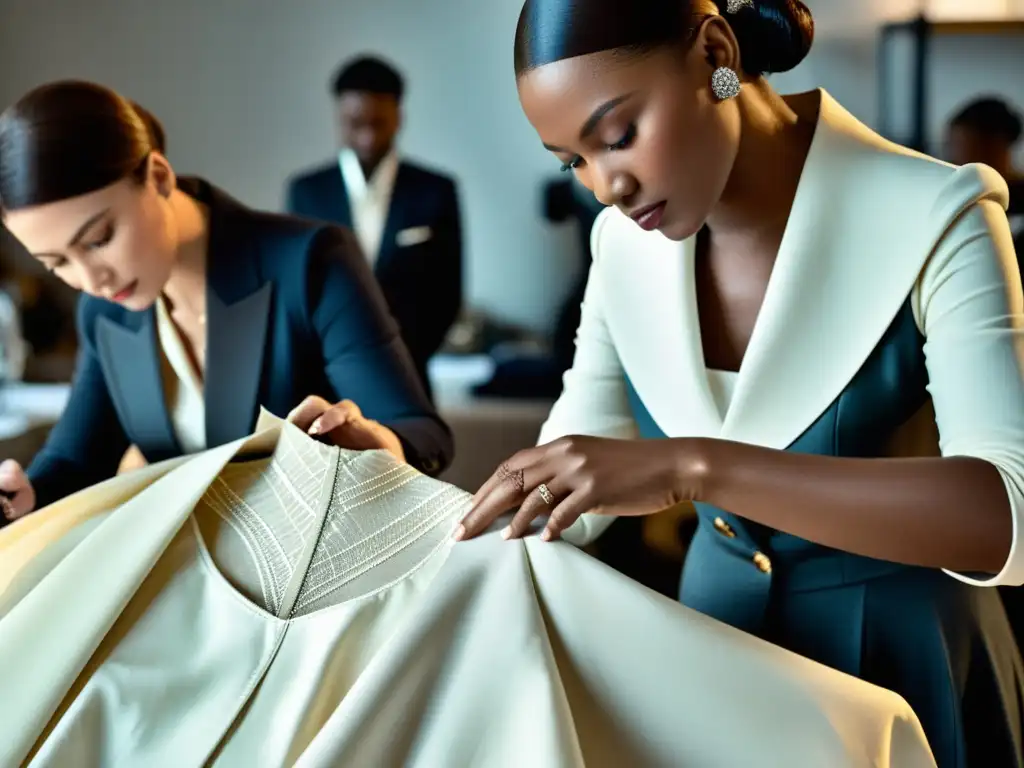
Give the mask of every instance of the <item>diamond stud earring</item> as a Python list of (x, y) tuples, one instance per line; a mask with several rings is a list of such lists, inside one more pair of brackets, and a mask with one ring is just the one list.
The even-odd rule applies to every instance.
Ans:
[(728, 67), (721, 66), (714, 70), (711, 80), (711, 88), (714, 94), (719, 100), (724, 101), (733, 98), (739, 94), (740, 90), (740, 82), (738, 76), (735, 71)]

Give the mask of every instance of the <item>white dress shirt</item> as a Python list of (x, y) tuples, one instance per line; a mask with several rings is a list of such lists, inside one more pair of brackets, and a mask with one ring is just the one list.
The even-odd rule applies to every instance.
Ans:
[(373, 265), (378, 257), (385, 228), (399, 163), (398, 155), (393, 149), (381, 161), (368, 180), (359, 161), (352, 149), (344, 148), (339, 155), (339, 165), (348, 196), (354, 231), (368, 261)]
[(206, 449), (204, 389), (202, 382), (190, 359), (183, 342), (171, 318), (166, 303), (162, 297), (156, 301), (156, 313), (158, 336), (162, 352), (161, 369), (166, 405), (176, 437), (183, 452), (187, 454), (195, 453)]

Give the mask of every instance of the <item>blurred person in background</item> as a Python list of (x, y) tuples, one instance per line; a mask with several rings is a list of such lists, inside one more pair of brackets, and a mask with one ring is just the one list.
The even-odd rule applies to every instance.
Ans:
[(24, 379), (30, 382), (67, 382), (72, 375), (77, 347), (74, 317), (75, 294), (67, 285), (44, 270), (6, 229), (0, 219), (0, 289), (6, 293), (15, 305), (25, 346)]
[(949, 160), (955, 164), (984, 163), (997, 171), (1009, 182), (1019, 181), (1023, 176), (1014, 168), (1013, 154), (1024, 128), (1021, 115), (1004, 100), (994, 97), (985, 97), (974, 100), (960, 108), (949, 121), (946, 140)]
[(0, 385), (22, 380), (29, 349), (23, 335), (19, 310), (15, 301), (7, 291), (0, 289)]
[(381, 288), (422, 381), (429, 394), (428, 361), (441, 347), (461, 308), (463, 284), (462, 230), (455, 180), (401, 158), (396, 141), (402, 122), (401, 112), (405, 86), (402, 76), (391, 65), (377, 57), (363, 56), (343, 64), (331, 82), (341, 150), (328, 164), (293, 178), (287, 188), (287, 209), (293, 214), (340, 224), (353, 230)]
[(946, 141), (948, 159), (955, 164), (983, 163), (995, 169), (1007, 181), (1010, 191), (1008, 214), (1015, 237), (1014, 243), (1019, 264), (1024, 244), (1024, 174), (1014, 166), (1014, 153), (1024, 132), (1024, 122), (1020, 112), (1003, 99), (988, 96), (974, 100), (960, 108), (948, 123)]

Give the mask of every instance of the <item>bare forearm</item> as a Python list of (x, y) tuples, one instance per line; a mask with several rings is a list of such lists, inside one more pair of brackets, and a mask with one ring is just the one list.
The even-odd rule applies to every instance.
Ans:
[(998, 572), (1006, 560), (1012, 535), (1011, 511), (1004, 483), (994, 465), (973, 458), (853, 459), (799, 454), (722, 441), (707, 441), (701, 446), (706, 476), (698, 499), (758, 523), (833, 548), (888, 561), (968, 572)]

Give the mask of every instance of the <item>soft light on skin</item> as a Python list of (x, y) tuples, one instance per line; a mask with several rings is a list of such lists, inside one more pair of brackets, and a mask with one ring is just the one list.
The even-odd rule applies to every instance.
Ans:
[(4, 225), (41, 264), (70, 286), (98, 298), (115, 301), (134, 311), (146, 310), (168, 289), (192, 290), (188, 284), (205, 281), (205, 214), (200, 204), (176, 188), (176, 177), (166, 158), (152, 152), (144, 182), (128, 177), (97, 191), (61, 201), (4, 212)]
[(572, 165), (581, 183), (606, 205), (615, 205), (628, 214), (662, 202), (666, 204), (659, 230), (670, 239), (682, 240), (698, 232), (725, 191), (740, 144), (740, 116), (736, 104), (716, 102), (709, 86), (713, 63), (738, 67), (738, 47), (729, 25), (717, 17), (703, 23), (692, 46), (665, 47), (641, 56), (603, 52), (562, 60), (529, 71), (517, 82), (522, 108), (543, 143), (564, 164)]
[(640, 55), (619, 51), (595, 53), (546, 64), (519, 77), (518, 86), (522, 108), (543, 143), (564, 164), (572, 164), (579, 181), (605, 204), (614, 205), (629, 215), (653, 205), (665, 203), (658, 230), (673, 241), (690, 238), (707, 225), (718, 239), (742, 240), (744, 250), (756, 243), (769, 249), (782, 233), (817, 121), (818, 92), (780, 97), (763, 78), (740, 74), (741, 91), (737, 97), (719, 102), (710, 88), (712, 73), (722, 65), (743, 74), (739, 45), (726, 19), (714, 14), (703, 21), (690, 39)]

